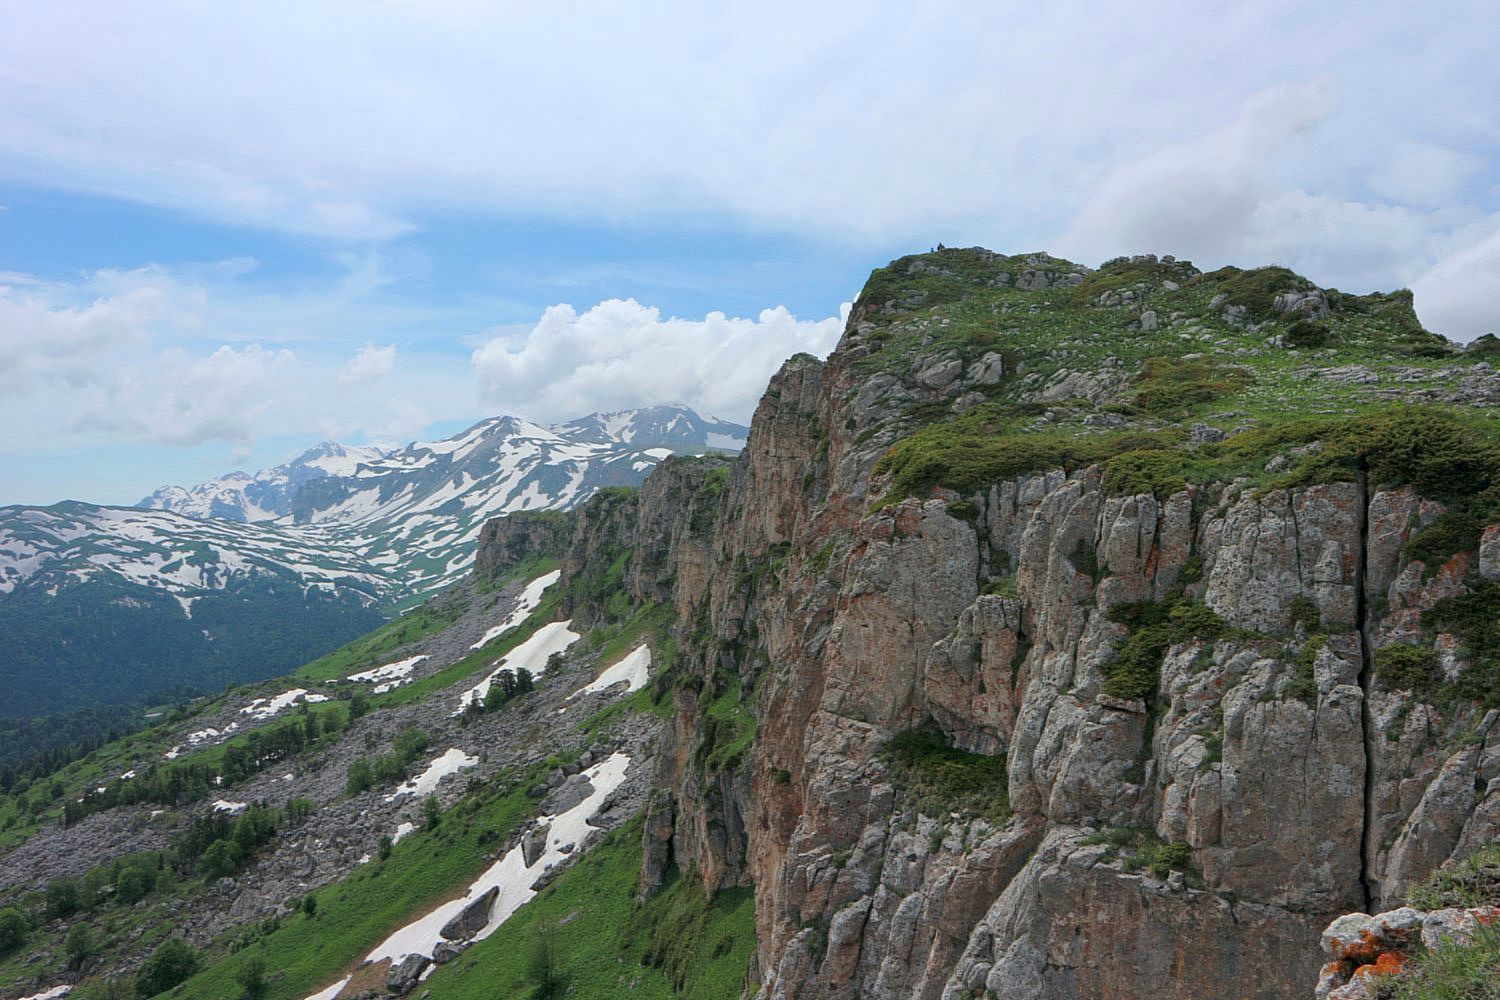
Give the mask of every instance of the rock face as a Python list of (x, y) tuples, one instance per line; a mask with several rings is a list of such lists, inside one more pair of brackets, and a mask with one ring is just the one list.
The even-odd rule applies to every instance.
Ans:
[[(1253, 488), (1237, 478), (1123, 496), (1097, 464), (995, 476), (979, 488), (886, 499), (893, 480), (879, 458), (931, 414), (964, 414), (1002, 388), (1035, 409), (1060, 400), (1091, 408), (1131, 390), (1129, 376), (1107, 364), (1092, 372), (1028, 372), (1029, 358), (945, 340), (941, 314), (890, 320), (952, 294), (948, 280), (1035, 297), (1034, 313), (1086, 281), (1074, 266), (1051, 258), (968, 257), (949, 268), (943, 253), (886, 268), (939, 281), (913, 293), (872, 280), (831, 358), (793, 357), (771, 381), (742, 454), (729, 466), (668, 460), (635, 495), (599, 498), (577, 512), (562, 563), (571, 579), (617, 564), (632, 601), (666, 603), (676, 614), (672, 720), (645, 826), (645, 893), (673, 863), (712, 890), (754, 885), (759, 946), (754, 975), (763, 998), (943, 998), (1284, 997), (1302, 994), (1319, 968), (1318, 932), (1336, 915), (1398, 902), (1406, 886), (1462, 847), (1494, 836), (1500, 819), (1500, 731), (1468, 702), (1440, 710), (1384, 677), (1376, 650), (1397, 641), (1441, 650), (1456, 677), (1472, 667), (1460, 643), (1423, 625), (1423, 611), (1477, 586), (1464, 553), (1437, 568), (1415, 561), (1409, 543), (1443, 508), (1409, 487), (1370, 483), (1362, 471), (1331, 482)], [(926, 726), (959, 752), (1006, 757), (1008, 818), (922, 808), (883, 752), (894, 736)], [(1148, 693), (1121, 693), (1108, 683), (1134, 633), (1126, 611), (1148, 605), (1194, 609), (1214, 622), (1210, 635), (1173, 632), (1161, 641), (1159, 674)], [(1330, 302), (1301, 288), (1265, 313), (1324, 319)], [(1274, 322), (1202, 292), (1206, 324)], [(1197, 272), (1175, 261), (1128, 261), (1185, 289)], [(1139, 309), (1149, 290), (1087, 295), (1100, 308)], [(1207, 427), (1191, 445), (1210, 448), (1233, 436)], [(1144, 327), (1191, 322), (1161, 306)], [(1475, 572), (1495, 563), (1492, 527)], [(569, 612), (588, 625), (584, 600)]]

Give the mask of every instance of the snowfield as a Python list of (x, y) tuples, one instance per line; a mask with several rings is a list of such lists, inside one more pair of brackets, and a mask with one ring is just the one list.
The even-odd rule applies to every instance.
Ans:
[(365, 671), (349, 675), (345, 680), (353, 682), (375, 683), (374, 693), (383, 693), (409, 682), (412, 670), (423, 661), (429, 659), (428, 655), (422, 654)]
[(470, 756), (459, 749), (450, 749), (439, 757), (433, 760), (421, 774), (398, 787), (396, 791), (384, 798), (388, 804), (405, 795), (424, 796), (434, 791), (443, 779), (460, 770), (473, 767), (478, 764), (478, 758)]
[(562, 652), (583, 636), (570, 630), (571, 620), (550, 623), (541, 627), (528, 639), (517, 646), (508, 654), (495, 662), (493, 671), (480, 683), (463, 694), (453, 715), (461, 714), (469, 704), (476, 701), (482, 703), (496, 677), (504, 669), (515, 671), (524, 668), (536, 678), (545, 672), (548, 659), (552, 654)]
[(329, 696), (309, 692), (305, 689), (296, 688), (270, 698), (257, 698), (248, 705), (240, 709), (240, 713), (248, 715), (255, 719), (265, 720), (273, 717), (300, 700), (310, 704), (329, 701)]
[(395, 932), (372, 951), (365, 960), (372, 962), (388, 959), (395, 963), (411, 953), (429, 956), (440, 940), (440, 929), (475, 899), (497, 886), (499, 891), (486, 926), (475, 935), (474, 941), (483, 940), (494, 932), (521, 906), (536, 894), (530, 887), (544, 871), (562, 861), (568, 855), (559, 848), (566, 846), (576, 850), (593, 830), (586, 822), (624, 781), (631, 758), (623, 753), (617, 753), (584, 771), (593, 787), (592, 793), (575, 807), (555, 816), (538, 818), (551, 826), (545, 851), (533, 866), (526, 867), (521, 846), (515, 847), (476, 880), (463, 896), (453, 899)]
[(570, 695), (570, 700), (588, 693), (605, 690), (623, 682), (629, 683), (624, 693), (633, 692), (645, 686), (649, 679), (649, 669), (651, 661), (650, 649), (644, 644), (637, 647), (621, 660), (604, 671), (594, 681)]
[(478, 650), (511, 629), (523, 623), (539, 605), (544, 591), (560, 580), (560, 570), (555, 570), (528, 583), (519, 598), (519, 604), (515, 611), (502, 623), (489, 629), (482, 638), (469, 648)]

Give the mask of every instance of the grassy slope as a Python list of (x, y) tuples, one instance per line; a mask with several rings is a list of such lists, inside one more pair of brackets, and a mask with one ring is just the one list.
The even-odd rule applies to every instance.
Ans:
[(273, 973), (267, 1000), (297, 1000), (340, 976), (392, 931), (408, 922), (413, 916), (454, 895), (489, 866), (488, 856), (518, 825), (533, 814), (536, 802), (525, 795), (526, 782), (495, 780), (470, 793), (445, 814), (437, 830), (418, 830), (393, 847), (390, 859), (364, 864), (343, 881), (318, 891), (316, 916), (298, 915), (252, 945), (225, 958), (187, 983), (186, 996), (229, 997), (236, 995), (235, 976), (247, 960), (259, 956)]
[[(645, 1000), (678, 996), (714, 1000), (739, 995), (755, 942), (753, 894), (744, 888), (723, 893), (709, 903), (698, 884), (676, 877), (660, 896), (643, 905), (634, 901), (640, 870), (640, 818), (604, 837), (588, 854), (518, 912), (499, 931), (432, 975), (425, 986), (446, 1000), (490, 1000), (495, 997), (526, 997), (535, 988), (534, 963), (540, 937), (549, 937), (559, 974), (570, 996), (603, 998), (627, 995)], [(642, 964), (649, 952), (655, 955), (658, 964)]]

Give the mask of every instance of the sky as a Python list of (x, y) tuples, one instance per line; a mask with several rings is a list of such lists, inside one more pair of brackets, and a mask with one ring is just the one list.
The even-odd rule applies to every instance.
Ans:
[(1500, 74), (1492, 49), (1500, 14), (1493, 2), (1050, 3), (618, 3), (272, 2), (244, 4), (0, 1), (0, 502), (133, 502), (159, 486), (274, 465), (321, 440), (391, 444), (442, 437), (484, 417), (507, 412), (548, 423), (600, 410), (678, 401), (719, 417), (746, 421), (771, 372), (793, 352), (828, 353), (869, 270), (938, 244), (1054, 253), (1091, 266), (1123, 253), (1171, 253), (1202, 266), (1284, 264), (1324, 285), (1356, 292), (1411, 287), (1426, 326), (1460, 342), (1500, 328)]

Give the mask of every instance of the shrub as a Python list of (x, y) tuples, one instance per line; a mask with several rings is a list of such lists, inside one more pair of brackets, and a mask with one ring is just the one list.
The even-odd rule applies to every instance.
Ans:
[(368, 758), (360, 757), (351, 763), (346, 775), (346, 792), (352, 796), (367, 790), (373, 786), (373, 774), (371, 764)]
[(1487, 708), (1500, 706), (1500, 583), (1489, 581), (1478, 586), (1472, 593), (1445, 598), (1423, 613), (1422, 622), (1424, 626), (1437, 628), (1458, 636), (1471, 659), (1471, 663), (1454, 685), (1454, 690), (1459, 696), (1477, 701)]
[(317, 896), (310, 892), (302, 899), (300, 908), (302, 912), (306, 917), (311, 918), (315, 916), (317, 911)]
[(1376, 677), (1380, 687), (1385, 690), (1409, 690), (1420, 697), (1429, 697), (1436, 692), (1443, 679), (1436, 651), (1429, 647), (1422, 647), (1401, 643), (1395, 643), (1378, 648), (1375, 652)]
[(1147, 413), (1158, 416), (1180, 414), (1194, 406), (1221, 398), (1243, 387), (1251, 378), (1245, 369), (1193, 360), (1158, 357), (1144, 360), (1138, 380), (1136, 402)]
[(1329, 346), (1333, 341), (1331, 332), (1326, 325), (1304, 319), (1298, 319), (1289, 324), (1283, 336), (1283, 342), (1286, 346), (1298, 349), (1314, 349)]
[(64, 877), (51, 881), (45, 888), (45, 908), (48, 915), (55, 918), (67, 918), (80, 910), (81, 888), (78, 880), (70, 877)]
[(243, 849), (235, 840), (221, 839), (210, 844), (199, 861), (199, 870), (205, 881), (213, 882), (219, 878), (233, 875), (238, 870), (243, 858)]
[(24, 915), (14, 907), (0, 908), (0, 954), (5, 954), (16, 949), (25, 941), (29, 928)]
[(122, 861), (116, 873), (114, 883), (116, 901), (126, 905), (139, 901), (155, 889), (158, 871), (156, 865), (146, 858), (132, 858)]
[(1172, 871), (1188, 871), (1191, 854), (1188, 843), (1178, 841), (1162, 844), (1157, 847), (1150, 862), (1150, 869), (1155, 876), (1164, 878)]
[(1121, 454), (1107, 460), (1103, 467), (1103, 485), (1108, 492), (1118, 495), (1132, 495), (1149, 494), (1163, 500), (1186, 488), (1183, 453), (1168, 449), (1138, 449)]
[(1012, 429), (1018, 412), (999, 404), (984, 404), (951, 421), (925, 425), (891, 447), (876, 464), (876, 473), (892, 475), (892, 497), (921, 496), (940, 485), (967, 496), (990, 484), (1019, 475), (1052, 468), (1077, 469), (1131, 450), (1167, 447), (1183, 438), (1180, 432), (1147, 433), (1126, 431), (1098, 434), (1059, 432), (1031, 433)]
[(1301, 625), (1308, 634), (1318, 633), (1322, 627), (1322, 615), (1317, 603), (1305, 595), (1300, 595), (1293, 600), (1289, 606), (1290, 619), (1293, 626)]
[(136, 991), (139, 997), (150, 998), (178, 986), (197, 972), (200, 966), (200, 960), (196, 950), (181, 939), (173, 938), (164, 942), (144, 963), (136, 978)]
[(1100, 667), (1106, 678), (1100, 690), (1106, 695), (1127, 699), (1149, 699), (1155, 694), (1164, 657), (1170, 646), (1194, 639), (1213, 640), (1221, 634), (1225, 626), (1223, 620), (1209, 608), (1180, 598), (1164, 602), (1140, 602), (1117, 605), (1109, 611), (1109, 620), (1127, 626), (1127, 636), (1117, 649), (1115, 660)]
[(92, 930), (88, 924), (77, 922), (70, 927), (65, 940), (65, 953), (71, 967), (78, 968), (97, 951), (97, 946)]
[(236, 974), (236, 982), (241, 987), (243, 1000), (262, 1000), (268, 989), (265, 973), (265, 964), (263, 959), (257, 956), (251, 958), (242, 965)]
[(1473, 513), (1461, 507), (1443, 513), (1411, 537), (1405, 548), (1405, 555), (1411, 560), (1424, 562), (1430, 574), (1455, 553), (1477, 550), (1484, 525)]
[(1009, 815), (1006, 757), (1002, 754), (992, 756), (970, 753), (954, 748), (936, 727), (927, 726), (899, 734), (882, 748), (881, 757), (890, 765), (894, 782), (910, 796), (918, 811), (933, 817), (946, 817), (953, 812), (974, 816), (983, 816), (996, 823), (1003, 822)]

